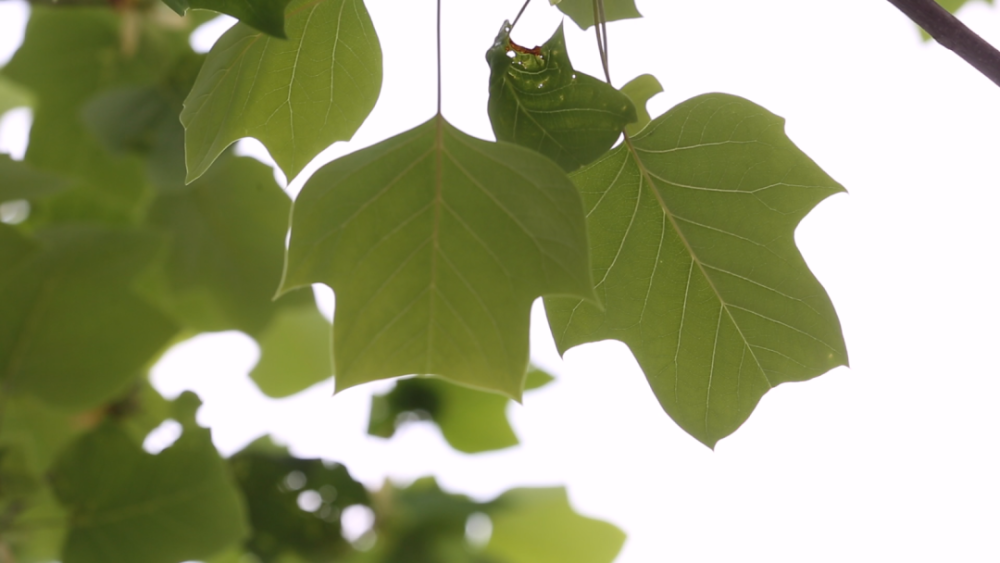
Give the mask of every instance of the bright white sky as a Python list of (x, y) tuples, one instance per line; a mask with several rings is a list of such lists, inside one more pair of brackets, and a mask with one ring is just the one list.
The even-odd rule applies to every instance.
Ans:
[[(450, 450), (432, 427), (417, 424), (388, 442), (364, 436), (369, 396), (387, 384), (362, 385), (332, 398), (329, 382), (285, 401), (265, 400), (245, 376), (258, 356), (252, 340), (235, 333), (200, 337), (173, 350), (154, 370), (154, 383), (167, 395), (194, 388), (206, 402), (198, 417), (227, 454), (268, 430), (290, 445), (295, 454), (340, 460), (373, 488), (386, 477), (403, 481), (431, 473), (448, 489), (486, 498), (510, 486), (566, 484), (577, 509), (621, 526), (630, 536), (618, 563), (756, 561), (776, 563), (922, 561), (997, 562), (1000, 558), (1000, 407), (998, 252), (997, 215), (1000, 210), (1000, 89), (936, 44), (921, 44), (913, 26), (886, 1), (636, 0), (646, 19), (609, 24), (612, 76), (617, 86), (646, 71), (658, 77), (666, 89), (650, 106), (654, 116), (688, 97), (714, 90), (742, 95), (787, 118), (790, 137), (851, 192), (825, 201), (801, 224), (796, 237), (809, 264), (831, 295), (842, 321), (852, 364), (807, 383), (783, 385), (765, 396), (749, 422), (712, 452), (681, 431), (660, 409), (624, 344), (609, 342), (576, 348), (560, 361), (537, 305), (533, 321), (532, 358), (558, 375), (559, 382), (534, 393), (510, 411), (523, 446), (500, 453), (465, 457)], [(337, 144), (319, 158), (332, 159), (422, 123), (434, 113), (434, 1), (367, 0), (385, 55), (385, 79), (379, 105), (351, 143)], [(488, 70), (484, 56), (503, 20), (514, 17), (522, 0), (445, 0), (444, 113), (455, 125), (475, 136), (492, 138), (486, 112)], [(535, 45), (545, 41), (562, 18), (543, 0), (535, 0), (513, 34), (518, 44)], [(20, 2), (0, 2), (0, 64), (19, 42), (25, 12)], [(568, 48), (578, 69), (598, 75), (595, 41), (567, 21)], [(1000, 11), (976, 2), (960, 14), (971, 27), (1000, 46)], [(0, 125), (0, 146), (17, 153), (24, 137), (25, 111)]]

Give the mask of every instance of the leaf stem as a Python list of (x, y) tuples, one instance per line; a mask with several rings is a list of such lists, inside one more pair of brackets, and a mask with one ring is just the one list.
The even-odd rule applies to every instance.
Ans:
[(607, 41), (606, 18), (603, 4), (603, 0), (593, 0), (595, 34), (597, 39), (598, 47), (607, 83), (611, 84), (609, 69), (607, 49)]
[(1000, 52), (959, 20), (934, 0), (888, 0), (943, 46), (951, 50), (1000, 87)]
[(531, 0), (525, 0), (525, 1), (515, 18), (510, 26), (510, 29), (508, 33), (513, 30), (519, 20), (525, 11)]
[(436, 35), (437, 43), (436, 47), (437, 51), (437, 112), (438, 116), (442, 116), (442, 44), (441, 40), (442, 34), (442, 22), (441, 13), (442, 11), (441, 0), (437, 0), (437, 33)]

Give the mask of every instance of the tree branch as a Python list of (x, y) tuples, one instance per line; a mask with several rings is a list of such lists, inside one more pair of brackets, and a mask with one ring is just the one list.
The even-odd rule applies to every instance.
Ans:
[(1000, 52), (956, 18), (934, 0), (888, 0), (922, 28), (941, 45), (953, 51), (985, 76), (1000, 86)]

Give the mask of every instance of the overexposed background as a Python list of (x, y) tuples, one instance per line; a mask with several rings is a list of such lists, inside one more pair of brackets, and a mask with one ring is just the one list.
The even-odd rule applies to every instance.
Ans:
[[(782, 562), (1000, 561), (1000, 363), (998, 284), (1000, 235), (1000, 89), (936, 43), (921, 44), (915, 27), (888, 2), (773, 0), (636, 0), (644, 19), (609, 24), (612, 79), (618, 87), (642, 72), (656, 75), (667, 90), (649, 104), (653, 116), (692, 96), (714, 90), (744, 96), (787, 118), (790, 137), (851, 192), (823, 202), (799, 227), (796, 238), (808, 262), (830, 294), (842, 320), (852, 364), (806, 383), (786, 384), (768, 393), (746, 425), (711, 451), (684, 433), (662, 412), (625, 345), (611, 342), (582, 346), (559, 359), (537, 303), (532, 324), (532, 357), (559, 377), (557, 383), (527, 395), (523, 406), (511, 406), (510, 414), (523, 445), (503, 452), (468, 456), (451, 451), (431, 425), (412, 424), (390, 441), (365, 436), (369, 396), (392, 386), (382, 381), (331, 396), (331, 381), (283, 401), (266, 400), (246, 377), (258, 354), (254, 341), (236, 332), (201, 336), (174, 348), (153, 371), (154, 385), (169, 397), (193, 388), (206, 403), (198, 415), (227, 455), (267, 431), (289, 445), (296, 455), (341, 460), (368, 486), (434, 473), (446, 489), (486, 499), (511, 486), (566, 484), (578, 510), (620, 525), (630, 536), (618, 563), (754, 561)], [(366, 0), (383, 46), (385, 75), (381, 99), (353, 142), (333, 145), (303, 175), (323, 163), (425, 122), (435, 111), (433, 0)], [(444, 114), (455, 125), (476, 137), (493, 138), (486, 113), (488, 68), (484, 56), (503, 20), (513, 18), (522, 0), (444, 0)], [(535, 0), (514, 31), (514, 40), (528, 46), (543, 43), (563, 18), (543, 0)], [(19, 1), (0, 4), (0, 64), (4, 64), (20, 41), (28, 9)], [(569, 50), (577, 69), (599, 76), (595, 40), (566, 20)], [(20, 108), (0, 120), (0, 150), (22, 155), (31, 113)], [(1000, 11), (975, 1), (959, 15), (974, 29), (1000, 46)], [(219, 19), (196, 34), (196, 44), (206, 49), (226, 25)], [(334, 307), (331, 292), (317, 289), (327, 313)], [(259, 143), (243, 141), (241, 151), (261, 155)], [(287, 187), (294, 196), (304, 181), (300, 176)]]

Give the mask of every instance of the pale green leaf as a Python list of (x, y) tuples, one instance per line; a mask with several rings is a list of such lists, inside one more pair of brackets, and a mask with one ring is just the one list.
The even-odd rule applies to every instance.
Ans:
[(630, 135), (636, 135), (652, 120), (646, 106), (648, 100), (659, 93), (663, 92), (663, 87), (655, 77), (649, 74), (643, 74), (630, 81), (621, 88), (621, 92), (630, 98), (636, 108), (637, 116), (637, 121), (626, 126), (626, 132)]
[(0, 154), (0, 202), (18, 199), (28, 199), (46, 196), (63, 191), (69, 187), (69, 183), (64, 178), (47, 172), (36, 170), (24, 162), (12, 160), (7, 154)]
[(785, 137), (782, 119), (743, 99), (719, 93), (690, 99), (653, 121), (633, 142), (634, 152), (626, 143), (573, 177), (585, 200), (597, 290), (605, 310), (582, 301), (546, 299), (546, 308), (558, 347), (562, 352), (580, 343), (617, 338), (631, 348), (663, 408), (685, 430), (710, 447), (741, 426), (766, 391), (783, 382), (806, 380), (848, 362), (846, 350), (834, 306), (794, 245), (794, 228), (819, 201), (844, 190)]
[(229, 15), (254, 28), (278, 38), (286, 38), (284, 27), (285, 9), (290, 0), (164, 0), (163, 2), (180, 15), (184, 15), (187, 9), (195, 9), (210, 10)]
[(501, 141), (510, 141), (535, 150), (551, 158), (566, 170), (571, 171), (594, 160), (607, 151), (621, 135), (626, 124), (636, 120), (636, 110), (627, 96), (606, 83), (573, 69), (566, 48), (562, 25), (536, 53), (513, 44), (509, 37), (510, 25), (506, 21), (487, 55), (491, 70), (488, 111), (496, 138)]
[(248, 532), (241, 500), (225, 466), (214, 447), (207, 430), (188, 428), (174, 445), (155, 456), (148, 454), (123, 431), (112, 424), (105, 424), (75, 442), (58, 460), (52, 472), (52, 483), (59, 499), (69, 513), (69, 532), (63, 550), (63, 563), (174, 563), (210, 556), (244, 537)]
[(181, 118), (186, 130), (186, 158), (189, 182), (200, 177), (228, 146), (242, 137), (255, 137), (262, 142), (289, 179), (294, 178), (312, 158), (336, 141), (350, 139), (373, 108), (380, 90), (382, 75), (381, 49), (373, 26), (362, 0), (297, 0), (289, 5), (286, 25), (288, 40), (275, 39), (240, 23), (225, 33), (213, 47), (185, 103)]
[(303, 390), (310, 386), (330, 378), (333, 373), (331, 350), (331, 325), (313, 304), (297, 307), (285, 307), (278, 311), (269, 324), (257, 338), (261, 353), (260, 360), (249, 375), (266, 395), (277, 398), (288, 396)]
[(494, 507), (488, 511), (492, 524), (492, 533), (484, 553), (506, 563), (611, 563), (620, 551), (626, 536), (621, 530), (611, 524), (582, 516), (574, 511), (563, 488), (517, 489), (506, 492), (493, 502)]
[(578, 194), (563, 172), (549, 160), (529, 150), (510, 144), (485, 142), (463, 134), (438, 116), (418, 127), (324, 166), (308, 181), (295, 202), (282, 291), (320, 281), (332, 287), (337, 295), (333, 337), (337, 389), (343, 389), (369, 381), (410, 374), (440, 375), (463, 384), (520, 398), (528, 361), (528, 325), (530, 305), (537, 296), (557, 294), (590, 298), (592, 292), (583, 217)]
[[(130, 290), (131, 281), (156, 257), (160, 241), (144, 233), (77, 226), (46, 230), (39, 233), (36, 247), (25, 254), (24, 243), (0, 238), (0, 245), (12, 245), (21, 258), (0, 270), (0, 376), (6, 393), (32, 395), (54, 406), (75, 410), (95, 407), (122, 393), (144, 366), (173, 336), (178, 327)], [(0, 256), (12, 253), (1, 249)]]
[(19, 107), (29, 107), (33, 105), (33, 97), (28, 89), (22, 87), (0, 74), (0, 116), (12, 109)]
[[(586, 29), (594, 25), (594, 0), (562, 0), (557, 3), (558, 9), (568, 16), (582, 29)], [(634, 0), (603, 0), (606, 22), (643, 17), (635, 7)]]

